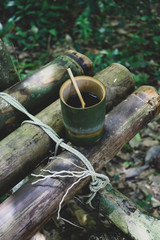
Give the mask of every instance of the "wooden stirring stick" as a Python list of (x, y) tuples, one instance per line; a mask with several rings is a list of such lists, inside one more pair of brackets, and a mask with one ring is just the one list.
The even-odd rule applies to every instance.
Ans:
[(74, 86), (77, 94), (81, 103), (83, 109), (84, 107), (85, 109), (85, 103), (82, 96), (77, 84), (74, 77), (70, 68), (67, 69), (67, 70), (71, 79)]

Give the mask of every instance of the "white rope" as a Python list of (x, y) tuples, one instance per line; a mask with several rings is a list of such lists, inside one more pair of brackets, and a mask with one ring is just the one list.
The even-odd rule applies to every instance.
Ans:
[[(63, 196), (59, 204), (59, 206), (57, 218), (58, 219), (60, 218), (60, 214), (61, 206), (65, 198), (70, 190), (77, 184), (82, 180), (85, 178), (89, 177), (93, 178), (89, 185), (90, 193), (91, 194), (87, 195), (88, 199), (87, 203), (92, 207), (91, 202), (94, 197), (99, 190), (105, 187), (105, 185), (110, 183), (109, 178), (106, 176), (102, 174), (96, 173), (93, 167), (87, 158), (81, 153), (72, 147), (65, 143), (63, 139), (59, 137), (57, 133), (50, 127), (42, 122), (37, 118), (31, 114), (15, 99), (11, 96), (6, 93), (2, 92), (0, 92), (0, 96), (14, 107), (29, 117), (31, 120), (24, 121), (22, 124), (24, 123), (28, 123), (36, 125), (42, 128), (48, 135), (56, 144), (55, 149), (55, 154), (56, 156), (57, 152), (59, 146), (70, 152), (79, 158), (83, 163), (86, 167), (86, 169), (84, 168), (78, 167), (82, 170), (80, 171), (71, 171), (63, 170), (59, 171), (41, 170), (42, 172), (49, 173), (48, 175), (44, 175), (40, 174), (39, 175), (33, 174), (31, 175), (40, 178), (36, 181), (33, 184), (48, 178), (55, 178), (59, 177), (61, 178), (72, 177), (76, 177), (77, 179), (67, 190), (65, 194)], [(71, 163), (77, 166), (78, 168), (77, 164)]]

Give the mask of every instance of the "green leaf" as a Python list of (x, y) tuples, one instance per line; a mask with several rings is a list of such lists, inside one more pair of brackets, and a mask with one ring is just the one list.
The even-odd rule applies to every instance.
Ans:
[(49, 32), (50, 34), (56, 37), (57, 36), (57, 32), (56, 29), (50, 29)]
[(15, 1), (10, 1), (6, 4), (6, 8), (15, 6)]
[(4, 30), (3, 29), (3, 26), (1, 22), (0, 23), (0, 31)]
[(134, 166), (134, 162), (130, 161), (125, 161), (124, 164), (126, 166)]
[(140, 133), (137, 133), (134, 138), (137, 142), (141, 142), (141, 138)]

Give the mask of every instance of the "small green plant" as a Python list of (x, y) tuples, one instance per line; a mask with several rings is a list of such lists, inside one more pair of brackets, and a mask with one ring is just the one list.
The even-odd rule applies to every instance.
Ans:
[(141, 142), (142, 138), (141, 140), (141, 136), (140, 133), (137, 133), (134, 137), (135, 141), (140, 142)]
[(129, 144), (125, 144), (125, 146), (123, 148), (127, 150), (132, 150), (131, 146)]
[(110, 65), (114, 62), (118, 62), (118, 58), (119, 59), (121, 54), (117, 48), (113, 50), (109, 50), (103, 49), (97, 54), (92, 54), (88, 53), (86, 54), (93, 62), (93, 64), (95, 72), (97, 72), (105, 68)]
[(160, 176), (160, 173), (155, 171), (152, 173), (154, 176)]
[(159, 67), (160, 63), (159, 57), (160, 43), (160, 33), (159, 12), (160, 4), (158, 0), (145, 0), (145, 4), (138, 0), (134, 1), (126, 0), (123, 1), (103, 0), (94, 1), (90, 0), (81, 0), (77, 2), (70, 0), (61, 0), (57, 1), (45, 0), (34, 1), (34, 0), (5, 0), (0, 2), (0, 37), (8, 44), (16, 47), (19, 51), (38, 52), (37, 58), (45, 52), (48, 54), (54, 50), (57, 45), (65, 44), (65, 38), (66, 34), (70, 34), (75, 49), (89, 56), (93, 62), (95, 73), (103, 69), (114, 62), (120, 63), (129, 69), (134, 75), (136, 87), (149, 83), (150, 78), (155, 83), (160, 80), (160, 71)]
[(144, 198), (146, 199), (139, 201), (141, 200), (137, 200), (136, 203), (141, 207), (147, 211), (150, 212), (152, 208), (151, 200), (152, 196), (153, 195), (149, 194)]
[(120, 178), (119, 177), (120, 173), (116, 173), (118, 174), (114, 175), (113, 180), (115, 181), (119, 181)]
[(134, 162), (130, 161), (126, 161), (125, 160), (124, 165), (128, 167), (130, 166), (134, 166)]
[(78, 36), (78, 38), (83, 39), (84, 42), (87, 43), (88, 43), (88, 41), (90, 37), (92, 34), (92, 30), (90, 22), (88, 18), (89, 17), (85, 17), (82, 15), (80, 15), (77, 20), (75, 24), (74, 33), (75, 34), (79, 35)]
[(140, 87), (142, 85), (147, 85), (149, 82), (149, 75), (145, 74), (136, 74), (138, 75), (132, 74), (133, 76), (133, 78), (135, 82), (136, 87)]

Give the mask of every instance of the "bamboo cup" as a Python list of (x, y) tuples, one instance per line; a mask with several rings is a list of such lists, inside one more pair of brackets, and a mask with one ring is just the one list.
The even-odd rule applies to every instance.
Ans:
[(60, 90), (60, 95), (62, 115), (63, 123), (65, 127), (66, 131), (66, 136), (73, 144), (78, 145), (90, 145), (95, 143), (99, 141), (103, 135), (104, 129), (105, 110), (106, 94), (106, 90), (104, 85), (98, 80), (88, 76), (79, 76), (75, 78), (76, 82), (80, 92), (88, 92), (93, 94), (100, 98), (100, 101), (96, 104), (88, 107), (82, 108), (74, 107), (67, 104), (67, 99), (76, 93), (75, 87), (70, 79), (65, 82), (62, 86)]

